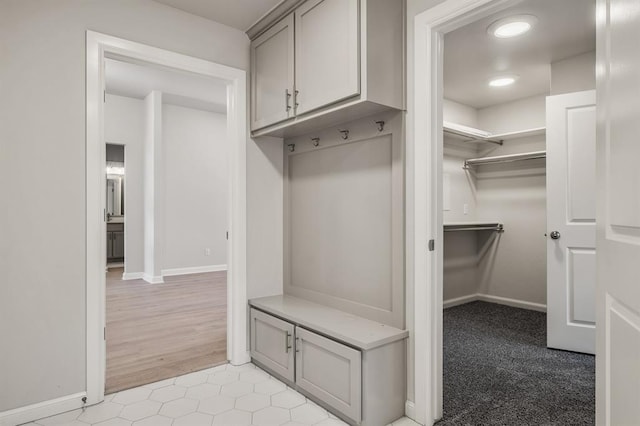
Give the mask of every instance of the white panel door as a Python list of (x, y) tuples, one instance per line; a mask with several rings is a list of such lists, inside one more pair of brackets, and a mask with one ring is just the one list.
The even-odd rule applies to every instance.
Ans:
[(251, 94), (252, 98), (251, 129), (256, 130), (287, 119), (294, 116), (293, 102), (294, 78), (294, 17), (292, 13), (276, 24), (251, 43), (251, 62), (252, 66), (251, 75), (252, 81)]
[(596, 219), (595, 181), (596, 123), (596, 91), (587, 91), (547, 97), (546, 107), (547, 137), (547, 322), (547, 347), (586, 353), (595, 353)]
[(596, 417), (598, 425), (640, 425), (640, 165), (640, 54), (638, 48), (640, 37), (640, 3), (636, 0), (597, 0), (597, 80), (598, 102), (597, 159), (597, 263), (596, 316), (598, 324), (596, 350)]
[(359, 72), (359, 27), (358, 0), (308, 0), (295, 11), (296, 52), (295, 61), (297, 115), (358, 94), (360, 90)]

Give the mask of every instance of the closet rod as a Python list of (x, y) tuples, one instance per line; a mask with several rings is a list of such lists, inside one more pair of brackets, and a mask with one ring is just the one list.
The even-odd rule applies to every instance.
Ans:
[(504, 228), (503, 224), (499, 223), (490, 223), (486, 224), (473, 224), (451, 225), (444, 225), (444, 232), (461, 231), (482, 231), (486, 230), (499, 232), (503, 232)]
[(469, 166), (488, 164), (503, 163), (527, 160), (538, 159), (546, 158), (546, 151), (535, 151), (526, 153), (505, 155), (499, 156), (477, 158), (465, 160), (464, 164), (463, 169), (469, 169)]

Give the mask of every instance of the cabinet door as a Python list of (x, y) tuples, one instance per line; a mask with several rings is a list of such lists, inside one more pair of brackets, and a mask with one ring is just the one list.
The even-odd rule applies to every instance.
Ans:
[(361, 422), (361, 401), (362, 389), (361, 352), (297, 326), (296, 331), (296, 383), (300, 388), (338, 410), (356, 422)]
[(251, 309), (250, 319), (251, 323), (250, 327), (251, 337), (251, 354), (252, 358), (271, 370), (292, 382), (294, 381), (294, 351), (292, 347), (292, 343), (294, 330), (294, 325), (257, 310)]
[(296, 27), (295, 65), (297, 98), (297, 114), (301, 114), (355, 95), (360, 92), (359, 27), (358, 0), (308, 0), (295, 11)]
[(282, 20), (252, 42), (251, 46), (252, 86), (251, 90), (252, 98), (251, 105), (252, 131), (285, 120), (294, 114), (293, 102), (294, 78), (294, 19), (292, 14)]
[(106, 234), (107, 238), (106, 239), (106, 253), (107, 259), (113, 258), (113, 249), (112, 251), (113, 246), (112, 242), (113, 236), (113, 232), (108, 231)]
[(112, 258), (124, 258), (125, 253), (124, 252), (124, 231), (117, 231), (112, 233)]

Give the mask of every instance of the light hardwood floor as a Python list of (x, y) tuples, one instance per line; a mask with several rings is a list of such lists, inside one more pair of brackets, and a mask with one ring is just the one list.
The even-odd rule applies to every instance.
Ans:
[(123, 268), (113, 268), (107, 273), (106, 288), (106, 390), (107, 394), (218, 365), (226, 361), (226, 322), (227, 318), (226, 293), (226, 272), (217, 272), (167, 277), (164, 284), (149, 284), (142, 280), (121, 281)]

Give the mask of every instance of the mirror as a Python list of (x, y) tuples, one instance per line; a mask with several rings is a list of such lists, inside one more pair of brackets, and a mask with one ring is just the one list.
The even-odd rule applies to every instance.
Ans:
[(124, 204), (124, 177), (125, 172), (124, 153), (125, 149), (124, 145), (106, 144), (106, 151), (106, 209), (108, 221), (115, 217), (121, 218), (125, 215)]
[(124, 216), (124, 176), (107, 175), (107, 214), (112, 217), (115, 216)]

